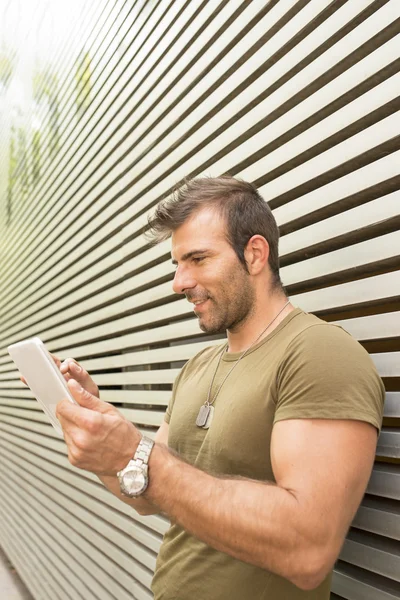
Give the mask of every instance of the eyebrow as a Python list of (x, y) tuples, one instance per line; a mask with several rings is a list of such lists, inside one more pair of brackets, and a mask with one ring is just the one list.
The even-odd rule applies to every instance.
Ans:
[[(210, 254), (210, 251), (206, 249), (200, 249), (196, 250), (193, 250), (189, 252), (188, 252), (181, 257), (181, 259), (183, 262), (189, 259), (198, 254)], [(177, 265), (178, 263), (177, 261), (173, 259), (172, 262), (173, 265)]]

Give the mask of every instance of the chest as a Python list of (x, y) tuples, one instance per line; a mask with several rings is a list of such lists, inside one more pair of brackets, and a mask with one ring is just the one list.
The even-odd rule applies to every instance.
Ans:
[(210, 397), (214, 408), (212, 421), (208, 430), (196, 426), (196, 420), (200, 409), (206, 400), (216, 365), (204, 365), (181, 380), (176, 390), (176, 396), (169, 429), (169, 445), (190, 463), (215, 475), (234, 475), (260, 479), (273, 479), (270, 457), (270, 443), (276, 402), (275, 393), (276, 370), (272, 364), (267, 365), (261, 356), (259, 361), (252, 356), (252, 360), (244, 360), (232, 369), (234, 363), (222, 361), (215, 378)]

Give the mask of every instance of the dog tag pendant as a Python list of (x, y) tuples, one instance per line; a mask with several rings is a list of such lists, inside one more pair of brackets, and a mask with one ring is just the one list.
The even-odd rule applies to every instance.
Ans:
[(206, 425), (207, 421), (210, 411), (211, 406), (207, 404), (201, 406), (196, 420), (196, 425), (199, 427), (203, 427)]
[(212, 422), (214, 410), (214, 406), (210, 405), (209, 408), (210, 409), (208, 414), (206, 422), (203, 427), (204, 429), (208, 429), (210, 426)]

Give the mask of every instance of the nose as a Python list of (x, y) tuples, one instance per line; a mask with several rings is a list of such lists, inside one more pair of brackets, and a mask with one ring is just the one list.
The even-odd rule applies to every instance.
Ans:
[(191, 275), (190, 270), (181, 265), (177, 267), (174, 278), (173, 283), (173, 291), (178, 294), (184, 294), (186, 290), (196, 287), (197, 283), (193, 276)]

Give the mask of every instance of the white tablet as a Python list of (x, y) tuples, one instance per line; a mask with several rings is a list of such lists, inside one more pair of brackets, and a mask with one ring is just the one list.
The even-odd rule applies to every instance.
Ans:
[(63, 433), (55, 413), (56, 406), (58, 402), (65, 398), (69, 399), (72, 403), (77, 404), (70, 392), (66, 382), (50, 354), (40, 339), (37, 337), (8, 346), (8, 351), (19, 370), (26, 380), (28, 385), (31, 390), (57, 432), (61, 437)]

